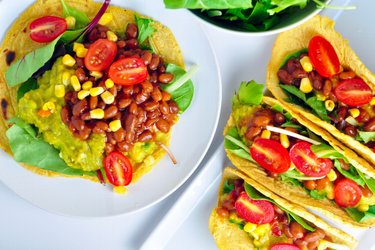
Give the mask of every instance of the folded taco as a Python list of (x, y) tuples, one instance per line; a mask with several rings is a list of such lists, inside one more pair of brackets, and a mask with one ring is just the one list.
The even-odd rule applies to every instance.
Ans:
[(288, 201), (276, 195), (266, 187), (243, 173), (228, 167), (224, 171), (219, 191), (218, 206), (212, 212), (209, 221), (209, 228), (220, 250), (221, 249), (263, 249), (280, 250), (317, 249), (321, 250), (326, 249), (355, 249), (357, 242), (353, 237), (338, 229), (331, 226), (323, 220), (297, 204)]
[(171, 128), (178, 120), (178, 115), (188, 108), (193, 96), (193, 85), (186, 74), (181, 51), (171, 31), (160, 23), (133, 11), (111, 6), (107, 0), (102, 5), (88, 0), (65, 1), (53, 0), (38, 0), (32, 5), (15, 21), (6, 34), (1, 46), (0, 63), (0, 94), (2, 113), (0, 120), (0, 144), (3, 149), (30, 170), (42, 175), (52, 176), (81, 177), (96, 181), (108, 181), (116, 186), (124, 186), (139, 179), (144, 174), (164, 156), (170, 140)]
[(225, 148), (229, 158), (235, 166), (252, 178), (266, 186), (278, 195), (300, 205), (317, 210), (335, 220), (354, 227), (369, 227), (375, 225), (375, 172), (369, 163), (356, 155), (351, 149), (344, 147), (327, 132), (318, 126), (304, 119), (303, 116), (276, 100), (262, 95), (263, 85), (253, 82), (247, 83), (243, 82), (233, 100), (232, 113), (225, 129)]
[(275, 42), (267, 74), (267, 86), (276, 98), (290, 106), (309, 120), (328, 131), (334, 136), (372, 164), (375, 165), (375, 155), (374, 151), (375, 141), (375, 115), (374, 110), (375, 100), (374, 96), (375, 86), (375, 75), (369, 71), (356, 55), (347, 42), (341, 35), (334, 30), (334, 21), (324, 17), (317, 16), (302, 25), (279, 35)]

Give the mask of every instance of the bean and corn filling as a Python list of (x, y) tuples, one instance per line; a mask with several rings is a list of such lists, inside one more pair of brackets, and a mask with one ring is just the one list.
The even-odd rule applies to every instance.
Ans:
[[(56, 97), (65, 99), (66, 104), (61, 111), (61, 118), (75, 136), (86, 141), (92, 133), (100, 133), (106, 136), (105, 152), (108, 154), (113, 151), (128, 152), (136, 142), (145, 142), (155, 140), (156, 132), (168, 133), (172, 125), (176, 123), (178, 119), (179, 108), (168, 92), (162, 90), (161, 85), (170, 83), (175, 78), (173, 74), (166, 72), (166, 66), (162, 58), (149, 50), (141, 48), (137, 41), (138, 29), (136, 24), (132, 23), (128, 25), (125, 34), (117, 34), (109, 29), (103, 22), (110, 18), (105, 16), (99, 24), (86, 36), (84, 43), (73, 43), (73, 55), (67, 54), (62, 58), (63, 64), (76, 72), (64, 72), (62, 78), (63, 85), (56, 85), (55, 92)], [(90, 46), (99, 39), (106, 39), (116, 43), (118, 51), (113, 62), (125, 58), (140, 58), (147, 67), (148, 75), (145, 81), (134, 85), (117, 85), (108, 75), (108, 70), (98, 71), (90, 71), (85, 66), (84, 60)], [(46, 103), (40, 113), (41, 116), (48, 116), (49, 111), (53, 109), (53, 103)]]
[[(359, 133), (364, 132), (375, 132), (375, 98), (372, 93), (372, 100), (363, 105), (357, 106), (350, 106), (338, 100), (335, 90), (342, 82), (349, 80), (357, 80), (361, 81), (365, 84), (355, 73), (349, 69), (344, 69), (339, 73), (331, 77), (324, 77), (315, 70), (307, 53), (302, 53), (297, 57), (291, 57), (277, 73), (279, 79), (282, 84), (295, 86), (303, 93), (307, 95), (312, 95), (317, 97), (317, 101), (322, 101), (328, 117), (327, 121), (333, 124), (340, 131), (358, 140)], [(366, 145), (373, 149), (375, 145), (375, 141), (366, 142)], [(371, 91), (368, 86), (368, 91)]]

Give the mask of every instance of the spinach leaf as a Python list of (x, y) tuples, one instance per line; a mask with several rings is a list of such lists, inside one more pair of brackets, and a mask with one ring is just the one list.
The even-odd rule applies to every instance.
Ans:
[(358, 131), (358, 135), (363, 142), (366, 143), (370, 142), (371, 141), (375, 141), (375, 132), (368, 132), (362, 131)]
[(82, 176), (87, 175), (92, 176), (96, 176), (96, 172), (88, 172), (77, 169), (70, 168), (59, 156), (59, 151), (42, 139), (38, 137), (35, 129), (30, 125), (18, 118), (14, 118), (9, 121), (15, 123), (6, 131), (6, 135), (9, 141), (11, 149), (14, 155), (14, 159), (18, 162), (24, 163), (44, 169), (63, 174), (75, 176)]
[(355, 169), (359, 175), (366, 184), (369, 189), (375, 194), (375, 179), (373, 178), (368, 178), (361, 172)]
[(295, 86), (291, 85), (280, 84), (280, 87), (289, 93), (297, 97), (303, 101), (306, 102), (307, 98), (306, 100), (306, 95), (302, 92)]
[(34, 78), (30, 78), (20, 86), (17, 92), (17, 101), (19, 101), (26, 93), (30, 91), (38, 88), (38, 84), (36, 79)]
[(375, 218), (375, 205), (371, 205), (373, 206), (370, 206), (368, 211), (364, 212), (362, 212), (358, 210), (355, 208), (346, 208), (345, 210), (349, 215), (351, 218), (358, 222), (363, 222), (368, 219)]
[(83, 40), (83, 33), (85, 32), (86, 28), (86, 27), (82, 28), (73, 30), (69, 30), (65, 31), (61, 38), (61, 42), (62, 41), (67, 44), (72, 42), (73, 41), (82, 42)]
[(351, 165), (349, 171), (342, 169), (341, 164), (338, 160), (335, 160), (334, 163), (335, 168), (344, 176), (349, 179), (353, 180), (355, 182), (359, 185), (363, 187), (365, 185), (365, 181), (361, 177), (359, 174), (359, 171), (358, 171), (352, 166)]
[(307, 4), (308, 0), (272, 0), (272, 3), (277, 6), (273, 8), (268, 10), (269, 15), (273, 15), (282, 11), (292, 6), (298, 6), (302, 9), (305, 8), (306, 4)]
[(298, 125), (291, 121), (288, 121), (286, 122), (281, 125), (281, 127), (285, 127), (294, 128), (298, 130), (302, 129), (302, 126)]
[(145, 40), (151, 36), (155, 31), (151, 24), (154, 22), (152, 19), (146, 18), (142, 18), (135, 15), (135, 20), (138, 27), (138, 40), (139, 44), (143, 44)]
[(282, 174), (286, 177), (287, 177), (298, 180), (316, 180), (316, 177), (310, 177), (305, 175), (301, 173), (295, 169), (291, 169), (293, 170), (289, 170), (286, 172)]
[(326, 191), (322, 190), (321, 191), (315, 190), (310, 190), (309, 192), (311, 197), (314, 199), (319, 200), (325, 199), (327, 194)]
[(328, 158), (333, 160), (334, 159), (342, 159), (346, 162), (348, 162), (346, 158), (340, 153), (338, 152), (332, 147), (326, 144), (323, 143), (316, 145), (311, 145), (310, 150), (320, 158)]
[(324, 102), (320, 100), (318, 100), (316, 96), (314, 96), (307, 99), (306, 103), (321, 119), (325, 121), (330, 122), (331, 120), (329, 116), (327, 114), (327, 110), (326, 110)]
[(233, 128), (229, 129), (227, 134), (225, 137), (224, 142), (224, 146), (227, 150), (240, 157), (241, 158), (248, 160), (252, 162), (255, 162), (252, 158), (249, 152), (249, 148), (242, 142), (237, 130), (235, 127), (231, 127)]
[(90, 20), (85, 13), (75, 8), (71, 7), (66, 4), (64, 0), (61, 0), (61, 5), (62, 3), (64, 17), (71, 16), (75, 18), (76, 20), (76, 28), (81, 28), (85, 26), (90, 23)]
[(263, 91), (264, 85), (262, 84), (258, 84), (253, 80), (249, 82), (241, 82), (238, 92), (238, 97), (239, 101), (241, 104), (252, 105), (258, 105), (261, 103), (263, 96)]
[(233, 184), (229, 184), (228, 180), (225, 180), (224, 183), (223, 192), (226, 194), (230, 193), (234, 188), (234, 184), (232, 183)]
[(184, 0), (164, 0), (165, 7), (167, 8), (174, 9), (178, 8), (199, 9), (229, 9), (240, 8), (244, 9), (248, 8), (252, 8), (252, 0), (190, 0), (188, 1)]

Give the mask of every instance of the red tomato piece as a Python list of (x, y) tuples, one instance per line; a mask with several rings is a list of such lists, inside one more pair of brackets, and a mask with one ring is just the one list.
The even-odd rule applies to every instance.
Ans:
[(301, 141), (293, 145), (289, 152), (291, 160), (298, 170), (307, 176), (314, 177), (322, 177), (327, 175), (331, 170), (333, 166), (332, 161), (326, 158), (318, 158), (311, 150), (311, 144), (305, 141)]
[(256, 224), (264, 224), (269, 223), (273, 220), (274, 216), (274, 210), (273, 205), (269, 201), (263, 200), (253, 200), (245, 193), (247, 192), (242, 192), (238, 199), (236, 200), (235, 204), (235, 208), (239, 216), (249, 222)]
[(287, 150), (278, 142), (274, 140), (261, 138), (257, 138), (254, 142), (250, 149), (250, 153), (253, 159), (260, 165), (267, 170), (274, 173), (281, 173), (285, 172), (289, 169), (290, 165), (290, 158)]
[(338, 100), (349, 106), (361, 106), (370, 103), (370, 102), (372, 98), (372, 93), (371, 89), (363, 80), (359, 78), (354, 78), (356, 79), (349, 79), (339, 82), (338, 86), (334, 89), (334, 93)]
[(334, 189), (334, 197), (337, 204), (338, 205), (345, 208), (349, 207), (353, 207), (357, 205), (360, 200), (362, 196), (362, 192), (360, 188), (353, 180), (348, 179), (344, 179), (340, 180), (336, 185)]
[(29, 27), (30, 29), (30, 37), (33, 41), (41, 43), (50, 42), (57, 38), (59, 36), (67, 30), (67, 24), (65, 19), (63, 18), (58, 17), (54, 16), (45, 16), (40, 18), (36, 19), (30, 23)]
[(145, 81), (148, 75), (147, 67), (144, 63), (142, 59), (134, 57), (130, 57), (128, 58), (124, 58), (117, 61), (112, 64), (109, 70), (109, 76), (116, 84), (127, 85), (132, 85), (140, 83)]
[(115, 42), (110, 41), (106, 39), (98, 39), (92, 44), (91, 44), (85, 57), (84, 60), (85, 65), (88, 70), (95, 71), (101, 71), (109, 67), (112, 63), (117, 53), (117, 46)]
[(330, 77), (339, 73), (340, 71), (340, 63), (337, 55), (332, 45), (326, 39), (321, 36), (314, 36), (310, 41), (308, 47), (308, 54), (313, 65), (319, 74), (325, 77)]
[(270, 250), (300, 250), (300, 248), (293, 244), (283, 243), (279, 243), (281, 244), (276, 244), (271, 246)]
[(125, 186), (129, 184), (131, 182), (132, 178), (132, 166), (129, 160), (126, 156), (119, 152), (112, 152), (104, 158), (104, 167), (108, 181), (115, 186)]

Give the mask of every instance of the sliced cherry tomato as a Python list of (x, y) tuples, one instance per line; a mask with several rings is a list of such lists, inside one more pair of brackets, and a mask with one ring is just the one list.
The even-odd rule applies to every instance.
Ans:
[(345, 208), (349, 207), (353, 207), (357, 205), (360, 200), (362, 196), (362, 192), (360, 188), (353, 180), (348, 179), (344, 179), (340, 180), (336, 185), (334, 189), (334, 197), (337, 204), (338, 205)]
[(338, 85), (334, 90), (334, 93), (338, 100), (349, 106), (361, 106), (370, 103), (370, 102), (372, 98), (372, 93), (371, 89), (363, 80), (359, 78), (354, 78), (356, 79), (349, 79), (341, 81)]
[(88, 70), (95, 71), (101, 71), (109, 67), (113, 61), (117, 53), (117, 46), (115, 42), (110, 41), (106, 39), (98, 39), (92, 44), (90, 46), (84, 60), (85, 65)]
[(142, 59), (134, 57), (130, 57), (128, 58), (124, 58), (117, 61), (112, 64), (109, 70), (109, 76), (115, 83), (123, 85), (132, 85), (140, 83), (146, 80), (148, 73), (147, 68)]
[(264, 224), (268, 223), (272, 221), (274, 217), (274, 210), (273, 205), (269, 201), (263, 200), (253, 200), (245, 193), (247, 192), (242, 192), (238, 198), (235, 203), (235, 208), (239, 216), (249, 222), (256, 224)]
[(278, 142), (270, 139), (258, 138), (254, 142), (250, 149), (250, 153), (253, 159), (264, 168), (269, 171), (275, 173), (281, 173), (285, 172), (289, 169), (290, 165), (290, 158), (287, 150)]
[(270, 250), (300, 250), (300, 248), (293, 244), (283, 243), (279, 243), (281, 244), (276, 244), (271, 246)]
[(311, 144), (305, 141), (301, 141), (293, 145), (289, 152), (291, 160), (298, 170), (304, 174), (311, 177), (322, 177), (327, 175), (331, 170), (333, 166), (332, 161), (326, 158), (318, 158), (311, 150)]
[(31, 22), (29, 26), (30, 30), (30, 38), (34, 41), (42, 43), (46, 42), (50, 42), (52, 41), (67, 30), (67, 24), (65, 19), (63, 18), (52, 16), (43, 16), (45, 17), (38, 18)]
[(113, 152), (111, 153), (105, 157), (104, 162), (104, 168), (109, 182), (115, 186), (125, 186), (129, 184), (131, 182), (132, 178), (132, 166), (129, 160), (126, 156), (119, 152)]
[(308, 50), (308, 54), (312, 63), (314, 67), (318, 72), (321, 75), (325, 77), (330, 77), (340, 72), (340, 63), (337, 55), (333, 47), (326, 39), (321, 36), (314, 36), (309, 43)]

